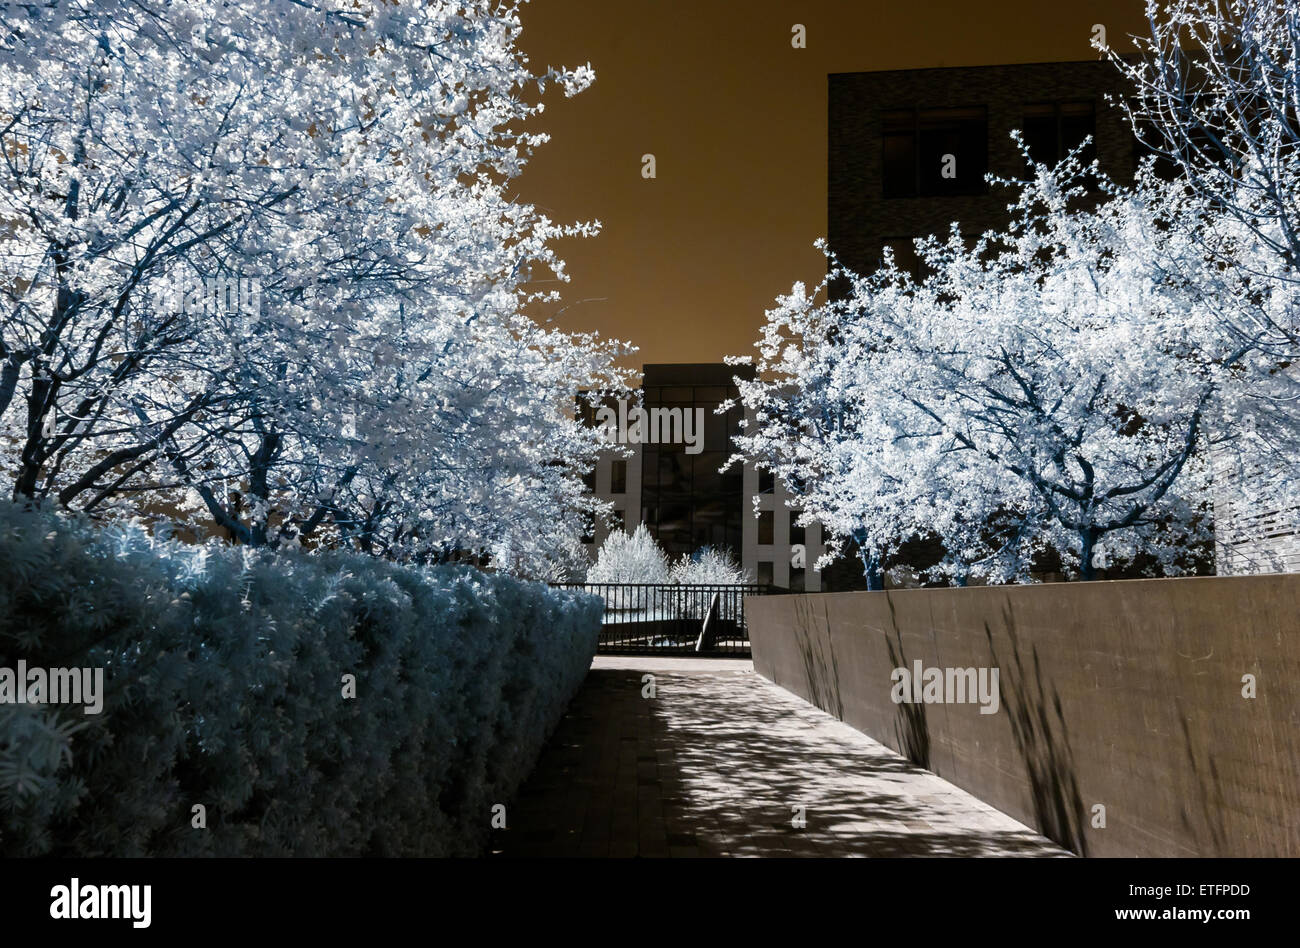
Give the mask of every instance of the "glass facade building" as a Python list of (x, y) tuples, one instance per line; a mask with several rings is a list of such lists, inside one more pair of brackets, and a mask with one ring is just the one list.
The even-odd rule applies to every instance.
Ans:
[[(670, 433), (690, 436), (646, 438), (646, 443), (630, 443), (631, 457), (619, 458), (611, 451), (588, 477), (589, 489), (612, 504), (623, 529), (630, 532), (643, 522), (672, 560), (710, 546), (731, 549), (751, 580), (783, 588), (816, 590), (821, 587), (811, 565), (821, 553), (819, 527), (797, 528), (783, 488), (748, 464), (722, 469), (735, 450), (733, 439), (740, 431), (744, 413), (739, 404), (719, 415), (718, 406), (739, 396), (733, 379), (753, 370), (748, 367), (708, 364), (652, 364), (644, 366), (641, 407), (648, 417), (669, 421), (650, 424), (657, 435)], [(592, 560), (610, 529), (597, 523), (586, 538)], [(595, 410), (580, 402), (580, 413), (589, 424), (597, 424)], [(761, 512), (754, 513), (755, 497)]]

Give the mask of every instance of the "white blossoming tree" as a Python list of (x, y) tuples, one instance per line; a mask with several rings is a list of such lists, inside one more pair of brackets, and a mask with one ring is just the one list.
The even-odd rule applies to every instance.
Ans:
[(757, 425), (740, 439), (742, 455), (802, 489), (797, 504), (835, 537), (832, 553), (854, 543), (872, 589), (903, 543), (922, 536), (940, 540), (946, 555), (926, 569), (929, 578), (953, 582), (1023, 580), (1044, 561), (1089, 579), (1098, 567), (1141, 558), (1147, 568), (1171, 573), (1188, 569), (1208, 537), (1207, 423), (1243, 354), (1206, 301), (1233, 290), (1233, 275), (1208, 259), (1187, 230), (1170, 224), (1181, 215), (1197, 213), (1193, 202), (1148, 176), (1089, 210), (1078, 182), (1083, 171), (1073, 156), (1056, 169), (1039, 166), (1021, 189), (1009, 228), (969, 244), (959, 235), (917, 242), (930, 276), (917, 283), (888, 260), (880, 271), (864, 278), (833, 263), (828, 280), (810, 295), (800, 284), (768, 314), (755, 381), (738, 380), (742, 398), (757, 414)]
[(1300, 360), (1300, 123), (1300, 8), (1293, 2), (1263, 0), (1147, 0), (1148, 35), (1135, 37), (1139, 55), (1127, 58), (1105, 49), (1133, 89), (1124, 102), (1135, 132), (1207, 209), (1197, 238), (1224, 266), (1237, 269), (1248, 284), (1243, 291), (1217, 301), (1225, 329), (1254, 352), (1240, 367), (1247, 382), (1234, 403), (1226, 407), (1216, 431), (1216, 460), (1223, 499), (1249, 520), (1268, 512), (1268, 533), (1300, 532), (1300, 380), (1295, 367)]
[[(594, 233), (595, 224), (560, 228), (506, 190), (543, 135), (519, 130), (540, 112), (547, 84), (574, 95), (593, 78), (588, 67), (535, 74), (514, 44), (521, 28), (515, 3), (351, 0), (55, 0), (0, 8), (0, 289), (6, 296), (0, 332), (0, 455), (15, 498), (109, 515), (162, 509), (215, 523), (239, 542), (324, 541), (415, 557), (494, 556), (504, 567), (542, 572), (579, 555), (580, 512), (601, 512), (580, 486), (600, 444), (570, 416), (574, 391), (625, 385), (613, 363), (619, 344), (559, 332), (520, 315), (529, 305), (555, 298), (527, 292), (530, 279), (566, 276), (550, 245), (558, 235)], [(224, 279), (257, 291), (236, 307), (176, 289)]]

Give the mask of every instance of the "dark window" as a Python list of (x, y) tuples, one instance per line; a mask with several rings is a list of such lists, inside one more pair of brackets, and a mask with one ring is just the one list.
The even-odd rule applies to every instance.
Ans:
[(790, 545), (805, 544), (805, 528), (796, 524), (795, 521), (799, 515), (800, 511), (791, 511), (790, 540)]
[(743, 491), (743, 475), (741, 465), (733, 465), (726, 470), (722, 475), (723, 493), (729, 497), (739, 497)]
[(987, 170), (987, 111), (981, 107), (966, 109), (897, 110), (884, 112), (882, 135), (884, 197), (932, 196), (982, 194), (986, 188), (984, 177)]
[(1053, 167), (1088, 137), (1094, 139), (1081, 151), (1081, 160), (1086, 165), (1096, 158), (1095, 138), (1096, 120), (1094, 104), (1089, 101), (1036, 103), (1026, 106), (1023, 119), (1022, 136), (1031, 157), (1035, 162)]
[(613, 459), (611, 466), (611, 494), (622, 494), (626, 493), (627, 468), (627, 463), (626, 459)]
[(722, 494), (723, 489), (723, 475), (718, 471), (727, 458), (722, 452), (705, 451), (695, 456), (693, 462), (693, 493), (713, 496)]
[(684, 504), (666, 504), (660, 507), (657, 533), (656, 537), (667, 554), (674, 559), (683, 554), (690, 554), (694, 549), (691, 527), (691, 506)]
[(911, 111), (901, 113), (893, 112), (885, 113), (882, 143), (884, 197), (914, 196), (917, 192), (916, 141), (914, 115)]
[(908, 237), (901, 238), (886, 238), (882, 243), (882, 264), (885, 248), (892, 249), (896, 267), (901, 271), (911, 276), (914, 280), (919, 281), (923, 279), (927, 270), (921, 257), (916, 250), (914, 238)]
[(772, 585), (774, 581), (774, 564), (769, 561), (761, 561), (757, 563), (757, 582), (762, 585)]
[(696, 549), (708, 545), (725, 545), (726, 533), (727, 509), (722, 498), (697, 498), (693, 512), (693, 542)]
[(774, 475), (771, 471), (759, 470), (759, 493), (774, 493)]
[(803, 592), (805, 589), (805, 568), (792, 567), (790, 570), (789, 591), (794, 592)]
[(728, 416), (715, 414), (714, 409), (706, 407), (703, 418), (703, 445), (706, 450), (723, 452), (728, 451), (730, 447), (729, 439)]
[(657, 447), (649, 446), (642, 446), (642, 477), (643, 489), (652, 490), (658, 486), (659, 451)]
[(658, 471), (658, 485), (664, 493), (682, 493), (689, 492), (689, 481), (683, 481), (679, 465), (680, 459), (689, 457), (680, 452), (675, 453), (664, 451), (659, 454)]
[(585, 474), (584, 473), (583, 481), (588, 491), (594, 493), (596, 489), (596, 469), (592, 469)]
[(770, 510), (760, 511), (758, 518), (758, 526), (757, 543), (761, 545), (770, 545), (774, 543), (774, 512)]

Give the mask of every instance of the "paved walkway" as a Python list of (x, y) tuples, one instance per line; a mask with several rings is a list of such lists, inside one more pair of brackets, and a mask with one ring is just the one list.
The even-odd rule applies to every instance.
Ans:
[[(601, 656), (507, 815), (508, 829), (494, 834), (493, 851), (504, 856), (674, 857), (731, 856), (1068, 855), (1018, 822), (755, 674), (750, 662), (731, 659), (622, 658)], [(654, 674), (655, 697), (641, 697), (646, 673)], [(796, 807), (801, 807), (805, 826), (795, 827)]]

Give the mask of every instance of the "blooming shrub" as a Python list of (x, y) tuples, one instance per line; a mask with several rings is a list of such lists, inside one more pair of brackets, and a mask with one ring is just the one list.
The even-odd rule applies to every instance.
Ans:
[[(474, 855), (484, 850), (494, 803), (508, 803), (584, 676), (595, 650), (602, 603), (594, 597), (458, 567), (410, 568), (350, 553), (280, 553), (218, 546), (196, 547), (152, 538), (137, 526), (98, 529), (80, 520), (0, 506), (0, 667), (103, 667), (104, 712), (87, 716), (80, 705), (0, 704), (0, 854), (65, 856), (326, 855)], [(197, 805), (205, 807), (206, 830), (193, 826)], [(355, 675), (355, 697), (345, 697), (345, 675)]]
[(668, 558), (643, 522), (630, 534), (617, 529), (610, 533), (598, 551), (596, 562), (587, 570), (586, 581), (590, 583), (620, 583), (643, 584), (670, 582)]
[(704, 546), (691, 555), (682, 555), (673, 565), (671, 572), (671, 581), (686, 584), (725, 585), (744, 584), (750, 582), (743, 568), (738, 564), (732, 551), (728, 548), (717, 548), (710, 546)]

